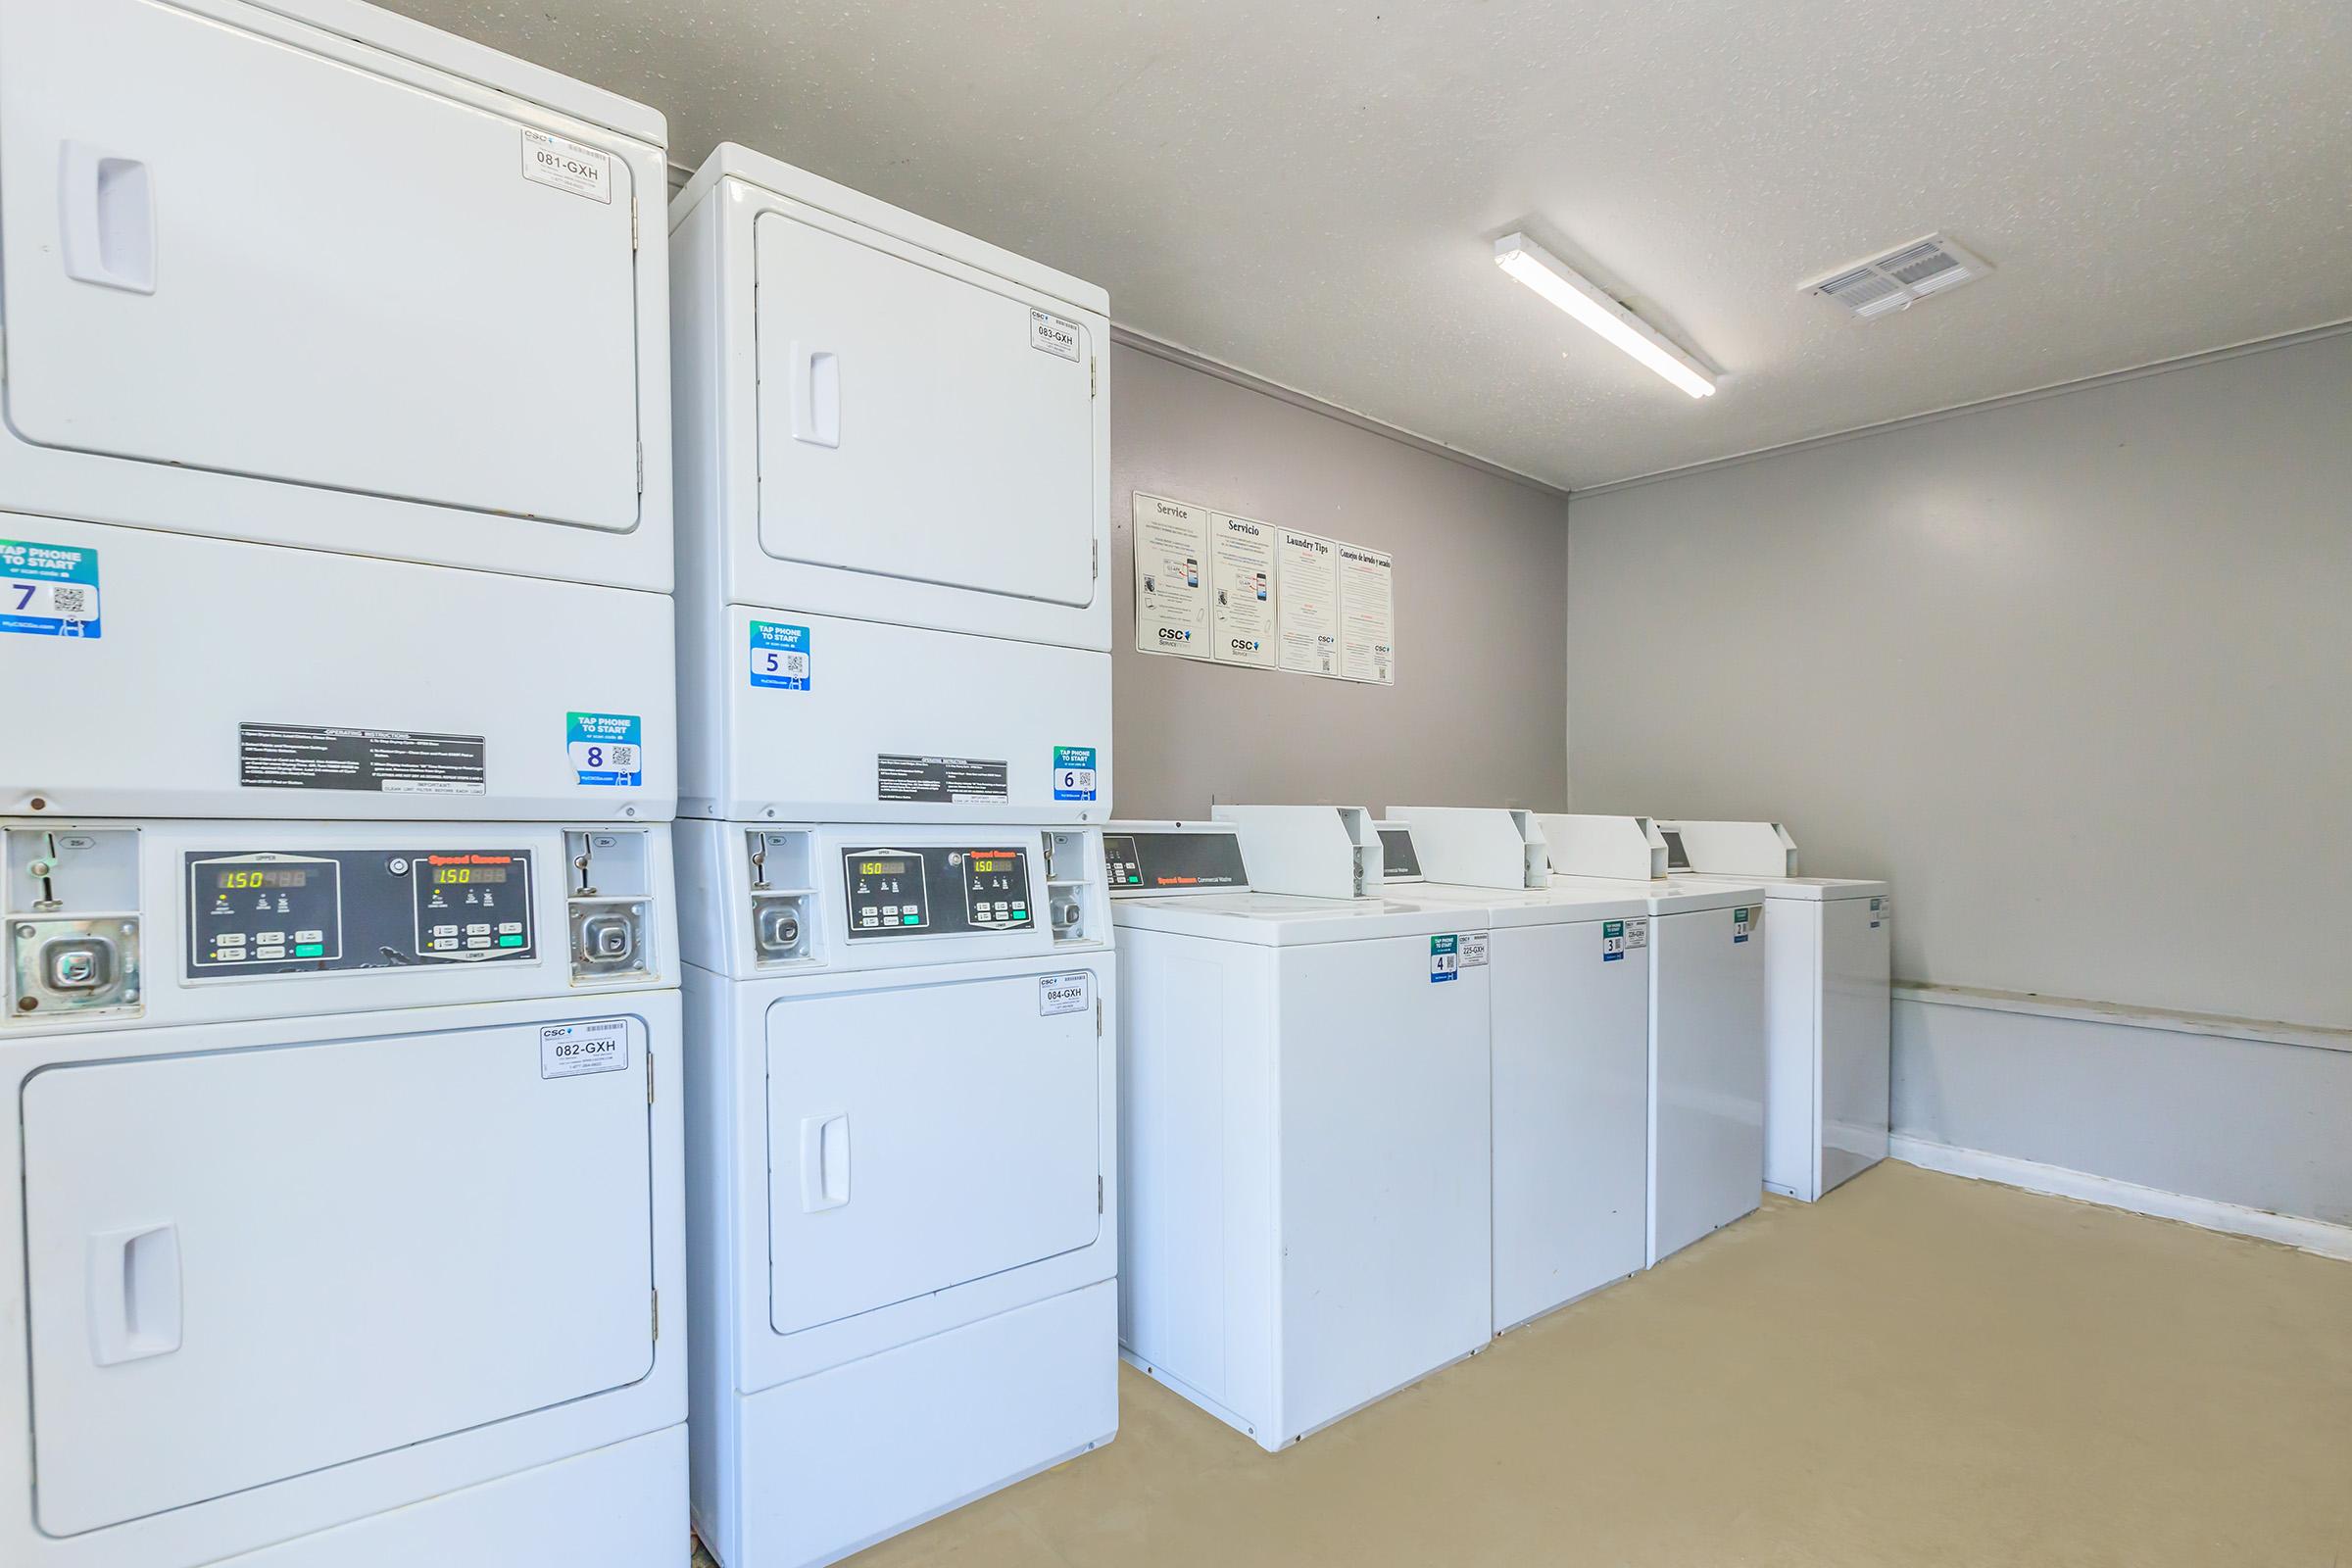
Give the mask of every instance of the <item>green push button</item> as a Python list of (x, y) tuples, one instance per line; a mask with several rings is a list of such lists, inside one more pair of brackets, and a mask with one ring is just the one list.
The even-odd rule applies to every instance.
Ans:
[(316, 958), (323, 956), (323, 944), (301, 944), (293, 947), (292, 954), (296, 958)]
[(920, 924), (920, 916), (915, 914), (902, 915), (902, 924), (910, 926)]
[(525, 940), (523, 934), (508, 934), (497, 937), (498, 945), (503, 948), (514, 948), (522, 946)]

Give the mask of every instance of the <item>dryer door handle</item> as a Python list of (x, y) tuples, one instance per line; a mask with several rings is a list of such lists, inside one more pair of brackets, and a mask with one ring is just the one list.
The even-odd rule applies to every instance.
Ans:
[(111, 155), (87, 143), (68, 140), (59, 149), (61, 259), (68, 275), (79, 281), (138, 294), (155, 293), (155, 212), (150, 170), (141, 160)]
[(88, 1239), (87, 1289), (90, 1338), (94, 1364), (104, 1366), (174, 1352), (181, 1345), (181, 1287), (179, 1247), (175, 1224), (166, 1224), (94, 1234)]
[(815, 349), (796, 340), (790, 346), (792, 429), (796, 441), (836, 449), (841, 444), (841, 395), (839, 359), (835, 352)]
[(851, 1199), (849, 1118), (845, 1112), (802, 1118), (800, 1132), (800, 1172), (803, 1212), (814, 1212), (844, 1206)]

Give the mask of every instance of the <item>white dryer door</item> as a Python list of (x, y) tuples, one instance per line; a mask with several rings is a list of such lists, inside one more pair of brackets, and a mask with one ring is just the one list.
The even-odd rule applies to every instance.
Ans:
[[(0, 0), (0, 244), (7, 313), (6, 419), (18, 437), (41, 446), (612, 529), (632, 528), (638, 515), (637, 342), (630, 168), (605, 151), (536, 139), (521, 121), (158, 0)], [(544, 170), (541, 153), (571, 167)]]
[[(1046, 333), (1032, 326), (1033, 300), (1012, 284), (907, 259), (773, 212), (756, 220), (760, 538), (765, 554), (780, 561), (952, 588), (962, 600), (949, 629), (995, 632), (987, 602), (1010, 600), (1082, 608), (1094, 597), (1095, 462), (1090, 358), (1100, 351), (1084, 323), (1064, 322)], [(861, 604), (830, 606), (856, 614), (889, 603), (888, 587), (865, 588)], [(939, 622), (902, 610), (889, 617)], [(811, 604), (799, 594), (778, 603)]]
[(637, 1381), (652, 1367), (650, 1144), (644, 1027), (629, 1018), (626, 1069), (545, 1078), (538, 1023), (52, 1068), (28, 1080), (22, 1094), (35, 1483), (40, 1529), (66, 1537), (411, 1445)]
[(978, 980), (800, 997), (777, 1002), (768, 1012), (769, 1206), (772, 1327), (790, 1334), (1091, 1245), (1101, 1228), (1098, 1039), (1096, 1011), (1043, 1012), (1040, 970)]

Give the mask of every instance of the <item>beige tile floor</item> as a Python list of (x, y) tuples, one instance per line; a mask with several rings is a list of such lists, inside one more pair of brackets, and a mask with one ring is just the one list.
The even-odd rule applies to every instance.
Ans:
[(1114, 1444), (852, 1559), (858, 1568), (1019, 1568), (1487, 1565), (1878, 1567), (1892, 1565), (2352, 1565), (2352, 1263), (1887, 1163), (1812, 1207), (1780, 1200), (1659, 1267), (1507, 1337), (1479, 1356), (1273, 1456), (1139, 1375), (1122, 1368), (1122, 1431)]

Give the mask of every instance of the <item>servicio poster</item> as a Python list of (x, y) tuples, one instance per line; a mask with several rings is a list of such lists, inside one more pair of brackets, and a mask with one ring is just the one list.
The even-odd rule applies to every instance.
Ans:
[(1211, 653), (1217, 662), (1266, 668), (1275, 667), (1278, 655), (1275, 619), (1274, 542), (1277, 532), (1271, 525), (1242, 516), (1210, 514), (1211, 603)]
[(1138, 491), (1133, 496), (1133, 542), (1137, 642), (1138, 651), (1203, 659), (1210, 658), (1206, 564), (1209, 514), (1203, 509)]

